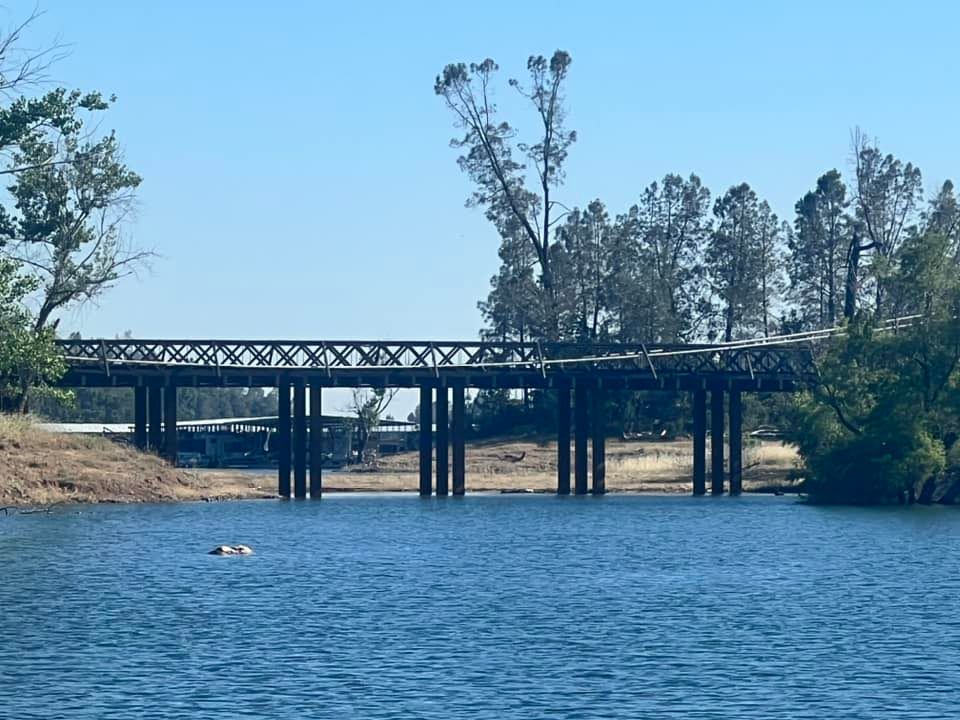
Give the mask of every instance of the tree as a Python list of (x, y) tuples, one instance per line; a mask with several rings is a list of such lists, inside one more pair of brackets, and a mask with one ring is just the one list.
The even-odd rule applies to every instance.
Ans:
[(758, 207), (756, 234), (756, 262), (758, 266), (760, 285), (760, 316), (764, 338), (768, 336), (774, 325), (772, 316), (774, 304), (782, 293), (783, 285), (780, 262), (782, 251), (781, 245), (784, 229), (766, 201), (762, 201)]
[(39, 331), (34, 328), (34, 319), (26, 308), (25, 299), (38, 287), (35, 279), (21, 273), (18, 265), (13, 261), (0, 257), (0, 408), (26, 410), (28, 406), (28, 392), (32, 387), (34, 394), (54, 393), (52, 386), (66, 370), (65, 362), (55, 346), (53, 332), (47, 328)]
[(865, 244), (856, 243), (856, 254), (872, 251), (871, 271), (874, 293), (874, 311), (879, 315), (885, 314), (884, 300), (888, 282), (895, 273), (896, 255), (902, 243), (912, 230), (910, 225), (917, 207), (922, 198), (922, 179), (920, 170), (908, 162), (904, 164), (890, 154), (883, 155), (876, 145), (868, 140), (858, 129), (853, 136), (853, 150), (856, 179), (854, 200), (857, 221), (864, 235)]
[(817, 361), (819, 382), (795, 401), (796, 414), (789, 425), (808, 472), (808, 488), (816, 499), (837, 502), (884, 502), (922, 497), (946, 464), (953, 463), (952, 473), (960, 473), (960, 461), (955, 450), (960, 432), (960, 278), (947, 251), (949, 241), (941, 234), (908, 237), (900, 249), (896, 272), (886, 280), (891, 297), (901, 297), (922, 317), (895, 332), (883, 332), (875, 316), (865, 312), (849, 324), (845, 335), (834, 337)]
[(543, 326), (542, 307), (540, 300), (541, 291), (533, 276), (533, 252), (528, 242), (518, 233), (511, 233), (503, 237), (499, 253), (501, 264), (498, 274), (491, 279), (492, 288), (486, 301), (479, 302), (478, 306), (488, 326), (480, 333), (485, 339), (506, 341), (515, 340), (522, 342), (540, 334)]
[[(78, 134), (82, 126), (77, 117), (78, 110), (97, 110), (104, 106), (99, 94), (57, 89), (34, 98), (23, 97), (23, 92), (46, 81), (48, 68), (60, 57), (61, 46), (54, 44), (38, 51), (25, 47), (22, 41), (25, 30), (42, 14), (35, 9), (26, 19), (0, 38), (0, 93), (9, 103), (0, 108), (0, 156), (7, 162), (0, 175), (12, 176), (16, 183), (23, 174), (70, 163), (71, 159), (58, 154), (63, 139)], [(28, 310), (26, 303), (42, 290), (42, 281), (5, 242), (16, 234), (17, 222), (7, 207), (0, 205), (0, 406), (6, 409), (16, 407), (25, 413), (31, 397), (60, 396), (51, 386), (65, 371), (65, 365), (54, 344), (54, 331)], [(25, 150), (36, 145), (42, 137), (50, 138), (47, 153), (26, 154)]]
[(722, 323), (724, 339), (729, 342), (741, 331), (755, 331), (759, 329), (766, 334), (770, 326), (770, 311), (778, 285), (780, 229), (777, 219), (765, 201), (761, 203), (748, 184), (744, 183), (728, 190), (714, 205), (714, 214), (717, 220), (706, 251), (708, 277), (722, 307)]
[(706, 301), (702, 289), (703, 269), (702, 254), (710, 232), (709, 206), (710, 192), (693, 173), (686, 181), (678, 174), (665, 175), (661, 184), (654, 182), (645, 190), (637, 207), (641, 265), (652, 270), (651, 300), (657, 313), (657, 332), (643, 339), (658, 339), (671, 340), (689, 338), (695, 331)]
[(943, 184), (935, 197), (930, 201), (928, 209), (923, 218), (924, 230), (926, 234), (936, 234), (944, 237), (947, 244), (947, 252), (957, 266), (960, 266), (960, 209), (952, 181), (947, 180)]
[(605, 254), (611, 230), (608, 214), (602, 202), (595, 200), (584, 211), (574, 208), (566, 217), (566, 222), (559, 228), (558, 237), (564, 255), (565, 269), (562, 282), (558, 286), (564, 299), (565, 317), (561, 319), (561, 335), (584, 343), (595, 342), (602, 333), (602, 322), (605, 309)]
[[(85, 387), (72, 390), (69, 397), (40, 397), (31, 399), (31, 412), (52, 422), (101, 423), (132, 423), (134, 419), (134, 394), (132, 388), (106, 388)], [(265, 394), (261, 388), (205, 388), (179, 387), (177, 395), (178, 405), (178, 417), (185, 421), (221, 418), (240, 418), (274, 416), (277, 412), (277, 402), (275, 390)]]
[[(454, 115), (457, 127), (464, 129), (464, 136), (451, 140), (451, 146), (464, 151), (457, 162), (477, 186), (467, 205), (486, 207), (486, 214), (503, 236), (510, 233), (506, 229), (514, 224), (533, 248), (540, 271), (540, 280), (548, 303), (556, 301), (551, 262), (551, 232), (556, 220), (552, 212), (558, 204), (550, 195), (564, 180), (563, 166), (570, 146), (576, 139), (575, 132), (565, 130), (566, 111), (562, 89), (572, 60), (567, 52), (557, 50), (549, 60), (542, 56), (531, 56), (527, 63), (530, 85), (526, 88), (514, 79), (508, 83), (533, 105), (539, 121), (538, 133), (534, 142), (514, 142), (518, 132), (507, 122), (497, 120), (497, 107), (493, 100), (492, 80), (499, 67), (492, 59), (468, 65), (462, 63), (448, 64), (436, 79), (434, 89)], [(527, 159), (532, 169), (537, 191), (527, 189), (528, 167), (514, 155)]]
[(650, 339), (648, 330), (657, 323), (647, 321), (656, 315), (652, 298), (649, 268), (642, 263), (640, 253), (639, 209), (634, 205), (628, 212), (617, 216), (606, 234), (604, 290), (608, 320), (607, 332), (611, 338), (623, 342)]
[(835, 168), (818, 178), (815, 190), (805, 194), (795, 205), (796, 217), (794, 224), (795, 232), (790, 234), (788, 243), (789, 251), (788, 270), (791, 287), (791, 294), (804, 325), (821, 328), (835, 325), (842, 309), (841, 294), (845, 277), (843, 270), (848, 257), (851, 220), (847, 212), (846, 188)]
[(66, 307), (97, 298), (120, 278), (132, 273), (149, 257), (149, 253), (132, 248), (123, 237), (123, 226), (132, 211), (135, 191), (142, 180), (123, 163), (116, 137), (112, 132), (99, 139), (90, 139), (80, 112), (105, 109), (110, 104), (99, 97), (61, 92), (59, 96), (75, 119), (52, 133), (45, 127), (37, 127), (20, 139), (19, 148), (13, 155), (12, 166), (18, 168), (13, 184), (7, 188), (15, 202), (16, 214), (7, 224), (8, 241), (2, 252), (29, 269), (39, 280), (39, 308), (34, 319), (37, 331), (56, 326), (52, 315)]
[(396, 393), (396, 389), (375, 388), (371, 390), (359, 388), (353, 390), (350, 411), (356, 415), (358, 438), (358, 457), (361, 462), (364, 460), (367, 446), (371, 432), (376, 429), (381, 417), (386, 410)]

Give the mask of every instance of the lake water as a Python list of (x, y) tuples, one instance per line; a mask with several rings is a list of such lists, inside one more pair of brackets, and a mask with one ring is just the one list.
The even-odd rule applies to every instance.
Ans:
[[(100, 506), (0, 518), (0, 718), (238, 718), (949, 718), (960, 714), (960, 509), (822, 509), (779, 498), (478, 496), (425, 500), (410, 496), (329, 496), (319, 503), (266, 501), (158, 506)], [(255, 546), (251, 557), (212, 557), (205, 552), (217, 544), (242, 542)]]

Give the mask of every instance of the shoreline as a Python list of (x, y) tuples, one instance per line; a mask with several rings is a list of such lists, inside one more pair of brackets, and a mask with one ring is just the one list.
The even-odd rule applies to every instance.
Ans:
[[(141, 500), (62, 500), (47, 504), (35, 503), (11, 504), (0, 506), (0, 519), (6, 516), (42, 514), (51, 514), (60, 509), (68, 509), (92, 506), (116, 506), (171, 505), (210, 503), (224, 503), (262, 501), (303, 502), (311, 499), (282, 498), (277, 495), (260, 494), (247, 496), (237, 495), (221, 497), (191, 497), (175, 499)], [(553, 491), (501, 490), (479, 489), (467, 491), (464, 496), (449, 495), (441, 497), (455, 502), (457, 497), (481, 496), (485, 497), (526, 496), (567, 498), (628, 497), (668, 498), (695, 497), (690, 493), (660, 491), (610, 490), (599, 496), (589, 493), (579, 496), (572, 493), (562, 496)], [(362, 496), (419, 498), (417, 490), (382, 490), (334, 488), (323, 491), (324, 496), (339, 497)], [(744, 491), (739, 497), (789, 497), (798, 499), (806, 497), (801, 491), (794, 489), (782, 492), (760, 491)], [(713, 496), (709, 492), (701, 498), (724, 497), (734, 497), (726, 493), (721, 496)], [(431, 495), (427, 500), (438, 500), (437, 495)]]
[[(40, 431), (30, 418), (0, 416), (0, 508), (46, 508), (64, 504), (100, 504), (266, 499), (277, 498), (277, 469), (176, 469), (154, 454), (142, 452), (100, 436), (74, 436)], [(469, 442), (466, 449), (466, 489), (468, 494), (556, 494), (557, 454), (555, 442), (532, 439), (500, 439)], [(692, 495), (692, 443), (688, 438), (666, 441), (628, 441), (610, 437), (607, 442), (606, 491), (611, 494)], [(419, 493), (419, 453), (414, 451), (381, 457), (375, 466), (356, 466), (323, 472), (324, 494)], [(798, 484), (791, 476), (796, 465), (796, 451), (777, 442), (752, 440), (745, 443), (743, 487), (745, 493), (795, 492)]]

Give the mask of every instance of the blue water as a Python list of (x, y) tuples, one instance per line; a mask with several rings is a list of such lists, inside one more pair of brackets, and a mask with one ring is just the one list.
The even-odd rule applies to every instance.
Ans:
[[(960, 714), (960, 511), (940, 508), (872, 510), (815, 508), (784, 498), (545, 497), (479, 496), (426, 501), (406, 496), (329, 496), (319, 503), (266, 501), (168, 506), (100, 506), (0, 518), (0, 718), (39, 718), (949, 718)], [(216, 544), (241, 542), (255, 546), (253, 557), (212, 557), (204, 553)]]

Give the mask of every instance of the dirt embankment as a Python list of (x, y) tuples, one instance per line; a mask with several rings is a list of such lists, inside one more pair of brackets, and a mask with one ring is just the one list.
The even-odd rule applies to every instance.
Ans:
[(40, 430), (27, 418), (0, 415), (0, 506), (48, 505), (65, 502), (151, 502), (272, 496), (275, 491), (275, 482), (260, 488), (263, 479), (236, 476), (214, 477), (174, 468), (156, 456), (141, 452), (100, 437), (48, 433)]

